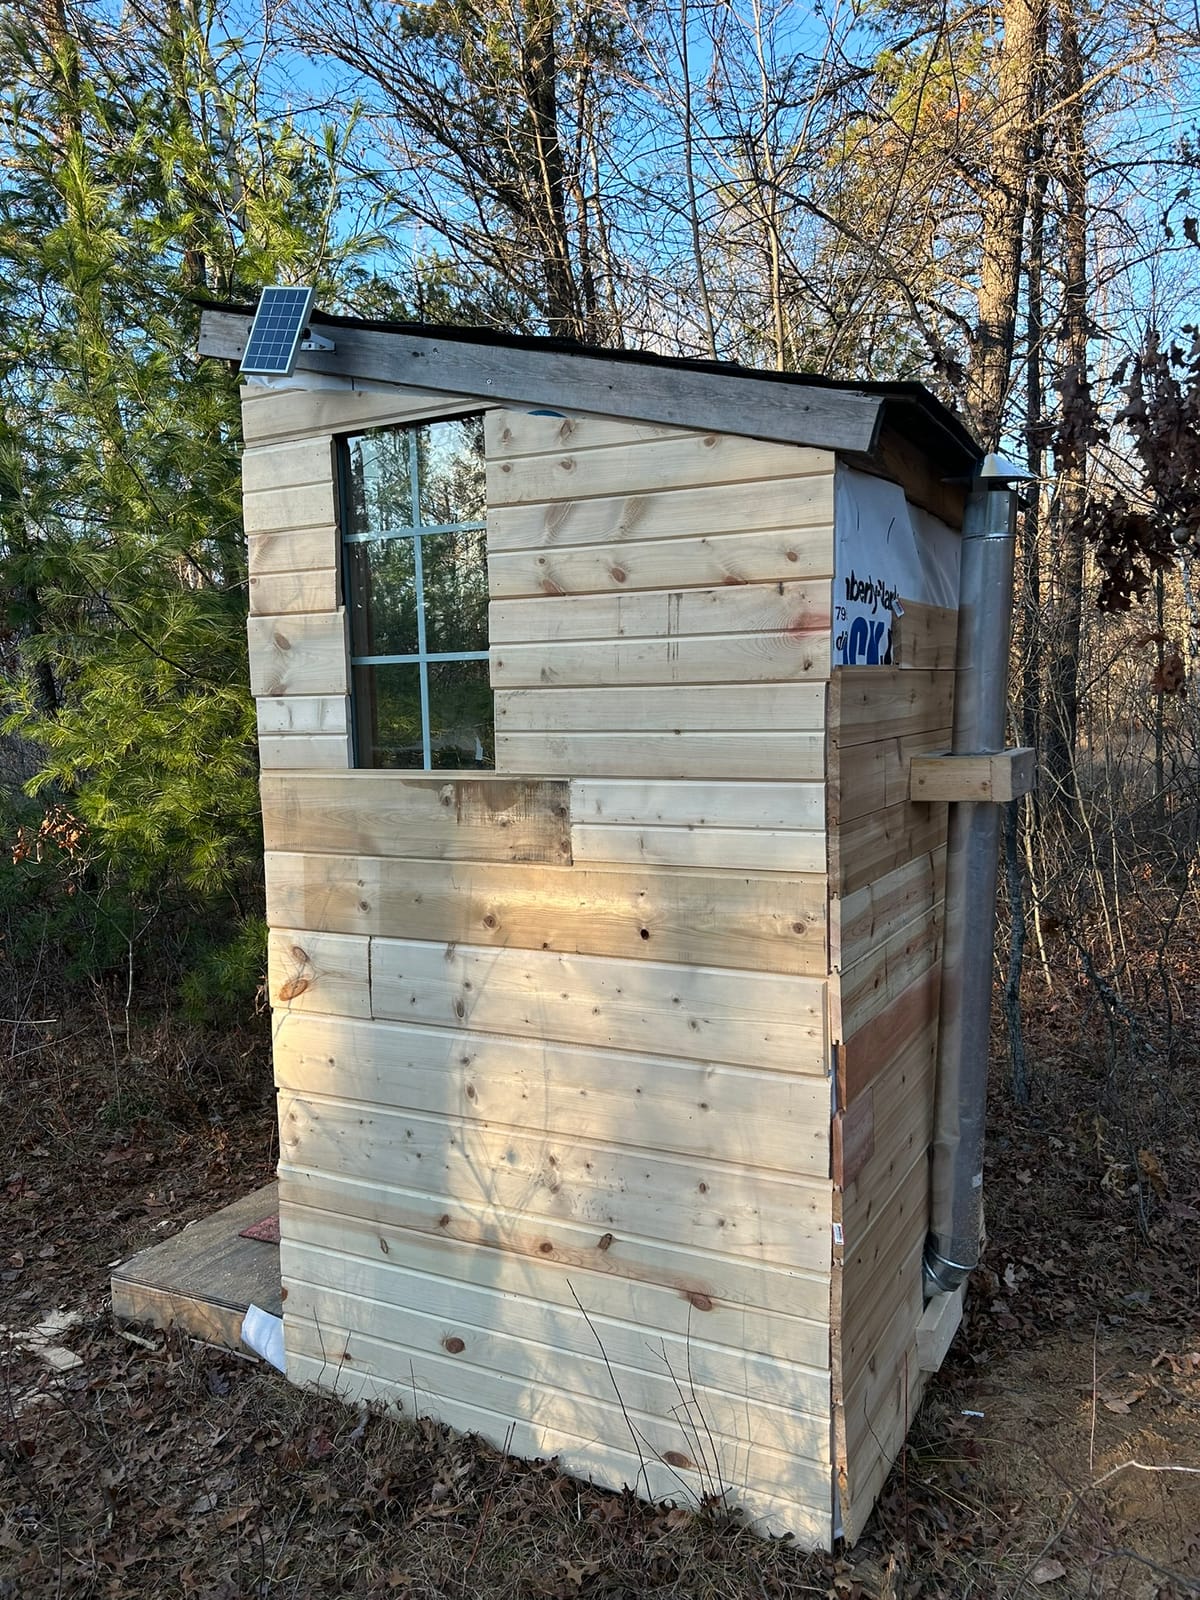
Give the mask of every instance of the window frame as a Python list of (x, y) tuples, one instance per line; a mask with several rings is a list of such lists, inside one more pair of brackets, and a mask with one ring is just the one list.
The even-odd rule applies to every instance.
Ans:
[[(430, 772), (472, 770), (459, 768), (438, 768), (433, 765), (428, 668), (434, 663), (490, 660), (490, 648), (471, 651), (428, 651), (427, 644), (423, 547), (425, 536), (452, 533), (480, 533), (484, 536), (486, 561), (487, 512), (486, 498), (483, 519), (434, 524), (421, 521), (421, 484), (417, 435), (421, 428), (485, 417), (484, 410), (468, 410), (447, 415), (424, 418), (410, 422), (382, 423), (338, 438), (336, 457), (340, 529), (339, 554), (342, 586), (349, 612), (354, 587), (350, 579), (348, 550), (351, 545), (409, 539), (412, 546), (417, 652), (355, 655), (354, 650), (354, 616), (348, 615), (347, 647), (350, 672), (352, 751), (354, 766), (365, 770), (390, 770), (362, 761), (360, 725), (354, 682), (354, 668), (413, 665), (418, 668), (423, 766), (393, 770)], [(356, 440), (387, 432), (406, 437), (411, 523), (356, 533), (349, 532), (350, 518), (351, 446)], [(490, 767), (473, 770), (494, 770), (494, 758)]]

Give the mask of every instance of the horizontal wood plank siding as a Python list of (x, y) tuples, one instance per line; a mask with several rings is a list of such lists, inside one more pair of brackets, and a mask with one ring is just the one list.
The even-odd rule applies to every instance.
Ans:
[(544, 950), (816, 976), (826, 972), (826, 902), (823, 876), (761, 879), (744, 874), (715, 876), (701, 871), (538, 865), (328, 854), (311, 851), (268, 851), (265, 858), (267, 913), (271, 925), (388, 936), (395, 929), (414, 939), (464, 940), (500, 948)]
[(648, 1329), (675, 1348), (691, 1340), (694, 1356), (708, 1367), (738, 1371), (743, 1353), (751, 1358), (734, 1389), (816, 1414), (829, 1404), (828, 1273), (778, 1273), (746, 1267), (747, 1294), (718, 1298), (713, 1269), (721, 1264), (682, 1249), (667, 1249), (572, 1224), (554, 1224), (528, 1233), (518, 1219), (455, 1207), (448, 1221), (438, 1216), (431, 1231), (396, 1220), (404, 1209), (400, 1196), (375, 1197), (343, 1180), (316, 1179), (306, 1192), (299, 1172), (287, 1180), (282, 1201), (297, 1225), (284, 1233), (284, 1268), (288, 1269), (293, 1241), (303, 1263), (296, 1272), (308, 1282), (375, 1296), (380, 1276), (398, 1286), (386, 1297), (402, 1304), (414, 1280), (429, 1281), (429, 1296), (450, 1292), (455, 1285), (499, 1284), (515, 1298), (562, 1311), (580, 1308), (610, 1324), (624, 1323), (635, 1330), (646, 1365), (656, 1360)]
[(348, 734), (350, 726), (349, 699), (345, 696), (293, 696), (289, 697), (260, 697), (256, 703), (259, 735), (300, 734)]
[[(752, 531), (722, 535), (662, 537), (651, 540), (635, 537), (594, 544), (562, 544), (508, 552), (490, 545), (489, 576), (491, 595), (498, 600), (528, 596), (605, 595), (668, 589), (678, 592), (722, 586), (733, 588), (751, 584), (828, 578), (832, 557), (832, 529), (822, 526), (799, 530)], [(489, 542), (495, 525), (505, 522), (503, 511), (489, 516)], [(751, 506), (755, 499), (742, 491), (740, 498)]]
[(549, 686), (676, 685), (779, 682), (801, 679), (824, 681), (829, 675), (830, 639), (828, 629), (794, 633), (781, 631), (757, 634), (733, 634), (710, 637), (657, 638), (577, 643), (555, 647), (537, 643), (494, 645), (491, 657), (492, 683), (496, 688)]
[(350, 686), (344, 612), (283, 617), (251, 617), (248, 622), (251, 686), (255, 697), (274, 698), (291, 695), (345, 697)]
[[(276, 1019), (274, 1039), (276, 1080), (280, 1088), (302, 1095), (343, 1097), (380, 1106), (398, 1104), (424, 1116), (444, 1116), (494, 1129), (530, 1129), (556, 1138), (611, 1139), (645, 1149), (768, 1168), (772, 1171), (821, 1179), (828, 1175), (828, 1146), (822, 1125), (829, 1089), (820, 1078), (626, 1050), (373, 1020), (342, 1014), (322, 1017), (283, 1005)], [(280, 974), (296, 970), (286, 947), (278, 955)]]
[(626, 426), (621, 442), (551, 454), (537, 453), (518, 458), (492, 456), (490, 444), (507, 413), (495, 412), (490, 421), (487, 490), (489, 508), (611, 496), (616, 492), (626, 495), (772, 479), (824, 475), (830, 462), (826, 451), (767, 443), (730, 434), (699, 434), (684, 430), (651, 442), (637, 439), (637, 424)]
[(570, 862), (569, 791), (566, 782), (417, 773), (361, 770), (333, 776), (291, 774), (281, 778), (265, 773), (261, 785), (266, 850), (310, 854), (369, 854), (390, 858), (565, 864)]
[(497, 732), (497, 767), (506, 772), (589, 778), (707, 779), (736, 782), (747, 777), (789, 780), (820, 780), (825, 770), (825, 736), (821, 733), (790, 733), (785, 737), (765, 738), (761, 732), (691, 733), (672, 734), (662, 730), (641, 733), (530, 731), (517, 733)]
[(824, 1076), (828, 1069), (825, 1026), (826, 988), (825, 980), (650, 961), (632, 962), (538, 950), (505, 950), (398, 939), (374, 939), (371, 948), (372, 1015), (380, 1018), (579, 1043), (639, 1051), (651, 1039), (660, 1053)]
[[(823, 1544), (832, 1538), (830, 1308), (835, 1196), (832, 1180), (825, 790), (834, 458), (824, 451), (603, 416), (540, 417), (509, 409), (488, 412), (490, 632), (497, 729), (495, 774), (350, 771), (348, 650), (339, 590), (333, 439), (362, 426), (481, 409), (442, 392), (285, 391), (246, 400), (252, 588), (251, 675), (259, 710), (275, 1072), (279, 1098), (285, 1330), (290, 1375), (342, 1393), (395, 1400), (531, 1452), (552, 1448), (603, 1482), (638, 1481), (629, 1416), (650, 1455), (639, 1484), (724, 1482), (760, 1525)], [(890, 901), (848, 907), (846, 928), (903, 917)]]
[[(417, 1402), (421, 1409), (462, 1430), (483, 1435), (507, 1453), (528, 1458), (554, 1458), (561, 1469), (593, 1481), (636, 1487), (638, 1493), (661, 1499), (728, 1494), (743, 1508), (748, 1525), (767, 1536), (789, 1532), (809, 1546), (826, 1547), (832, 1538), (832, 1513), (817, 1509), (815, 1495), (767, 1494), (742, 1482), (738, 1474), (721, 1484), (712, 1470), (701, 1470), (683, 1446), (699, 1453), (700, 1446), (686, 1428), (655, 1423), (640, 1451), (607, 1443), (610, 1427), (598, 1436), (593, 1427), (599, 1416), (580, 1419), (583, 1438), (539, 1416), (535, 1422), (458, 1400), (453, 1382), (435, 1390), (426, 1383)], [(394, 1380), (329, 1362), (324, 1356), (297, 1355), (288, 1359), (288, 1374), (294, 1382), (331, 1389), (352, 1403), (373, 1402), (400, 1411), (413, 1408), (412, 1378)], [(631, 1438), (628, 1420), (621, 1418), (624, 1440)]]
[(830, 1025), (837, 1065), (834, 1175), (840, 1242), (836, 1245), (831, 1333), (835, 1445), (841, 1506), (848, 1537), (856, 1539), (900, 1447), (923, 1383), (916, 1358), (916, 1327), (922, 1312), (921, 1258), (929, 1218), (929, 1153), (932, 1131), (948, 810), (944, 805), (915, 804), (908, 797), (908, 767), (913, 754), (948, 747), (953, 714), (955, 613), (907, 604), (897, 626), (896, 667), (837, 669), (830, 684), (829, 761)]
[[(457, 1242), (488, 1254), (475, 1257), (478, 1279), (504, 1285), (506, 1273), (531, 1259), (566, 1277), (560, 1292), (567, 1296), (581, 1268), (610, 1277), (618, 1305), (623, 1297), (629, 1321), (637, 1321), (632, 1308), (650, 1287), (678, 1296), (697, 1337), (708, 1337), (709, 1317), (723, 1308), (744, 1320), (745, 1338), (761, 1353), (823, 1366), (829, 1359), (829, 1266), (813, 1271), (785, 1268), (712, 1249), (698, 1250), (547, 1213), (541, 1216), (438, 1194), (427, 1187), (415, 1192), (284, 1164), (280, 1167), (280, 1196), (284, 1206), (294, 1202), (335, 1212), (351, 1225), (366, 1224), (376, 1235), (375, 1253), (394, 1264), (406, 1265), (417, 1243)], [(713, 1342), (724, 1342), (714, 1320)]]
[(639, 730), (669, 734), (710, 732), (714, 728), (765, 733), (784, 731), (822, 732), (825, 718), (825, 685), (819, 682), (702, 686), (691, 686), (685, 694), (673, 687), (615, 687), (599, 692), (593, 687), (500, 690), (495, 696), (497, 727), (506, 733), (546, 731), (586, 732)]
[(249, 384), (241, 390), (243, 437), (248, 445), (290, 444), (315, 436), (359, 432), (371, 427), (483, 409), (486, 402), (430, 391), (417, 391), (395, 386), (327, 382), (323, 385), (276, 390)]
[(534, 599), (494, 601), (490, 606), (489, 633), (493, 644), (659, 638), (766, 631), (809, 632), (830, 628), (831, 596), (829, 584), (779, 583), (600, 595), (544, 596)]

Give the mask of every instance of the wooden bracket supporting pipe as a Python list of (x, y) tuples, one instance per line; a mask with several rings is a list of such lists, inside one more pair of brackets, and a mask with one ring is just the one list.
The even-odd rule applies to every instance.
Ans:
[[(978, 1262), (982, 1212), (983, 1153), (989, 1045), (1000, 810), (996, 799), (959, 801), (950, 805), (945, 898), (945, 938), (942, 970), (929, 1233), (924, 1254), (925, 1299), (957, 1290)], [(964, 515), (952, 752), (954, 756), (992, 755), (1004, 751), (1007, 682), (1011, 629), (1016, 498), (1004, 476), (981, 480), (967, 502)]]

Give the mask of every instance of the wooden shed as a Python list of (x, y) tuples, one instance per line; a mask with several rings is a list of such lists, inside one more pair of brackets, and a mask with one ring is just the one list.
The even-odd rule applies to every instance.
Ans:
[[(459, 330), (329, 319), (312, 324), (333, 349), (307, 351), (291, 378), (244, 388), (244, 502), (250, 554), (250, 656), (262, 758), (287, 1372), (296, 1382), (414, 1410), (600, 1483), (682, 1500), (722, 1497), (761, 1527), (818, 1547), (861, 1530), (955, 1320), (943, 1307), (933, 1332), (922, 1300), (948, 807), (910, 798), (912, 756), (948, 748), (953, 702), (958, 528), (978, 449), (961, 424), (919, 385), (849, 385)], [(237, 360), (251, 316), (214, 309), (204, 314), (202, 353)]]

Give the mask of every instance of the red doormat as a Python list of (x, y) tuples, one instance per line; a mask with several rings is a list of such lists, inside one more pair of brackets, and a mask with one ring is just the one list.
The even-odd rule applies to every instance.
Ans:
[(239, 1231), (239, 1236), (277, 1245), (280, 1243), (280, 1227), (278, 1213), (266, 1218)]

